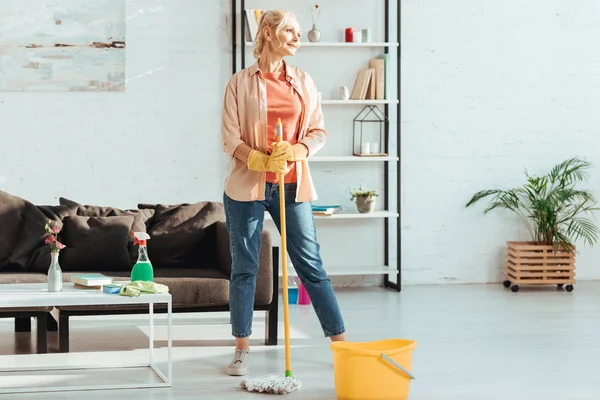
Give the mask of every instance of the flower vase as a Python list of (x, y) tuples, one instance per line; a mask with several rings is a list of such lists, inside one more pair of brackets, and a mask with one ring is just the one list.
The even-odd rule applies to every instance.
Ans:
[(321, 32), (317, 29), (316, 28), (315, 24), (313, 24), (312, 28), (307, 34), (308, 40), (311, 42), (319, 42), (321, 37)]
[(59, 262), (59, 252), (51, 252), (51, 263), (48, 272), (47, 280), (48, 282), (48, 292), (62, 292), (63, 282), (62, 271)]

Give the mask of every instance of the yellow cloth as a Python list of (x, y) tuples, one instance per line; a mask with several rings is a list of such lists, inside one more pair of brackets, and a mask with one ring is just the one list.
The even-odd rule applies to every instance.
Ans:
[(136, 297), (142, 294), (147, 294), (168, 293), (168, 286), (164, 285), (153, 282), (145, 281), (136, 281), (128, 284), (122, 287), (119, 294), (125, 296)]

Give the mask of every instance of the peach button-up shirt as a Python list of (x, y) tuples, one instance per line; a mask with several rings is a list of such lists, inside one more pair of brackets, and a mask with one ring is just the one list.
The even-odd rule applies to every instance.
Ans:
[[(243, 201), (264, 200), (267, 173), (248, 169), (247, 160), (250, 151), (254, 149), (267, 154), (267, 100), (266, 85), (257, 62), (247, 68), (237, 72), (231, 77), (225, 91), (223, 106), (221, 132), (223, 149), (231, 158), (230, 170), (225, 182), (225, 193), (234, 200)], [(324, 146), (327, 136), (316, 84), (307, 72), (285, 63), (286, 79), (299, 95), (302, 103), (302, 109), (299, 126), (298, 140), (308, 148), (308, 158), (314, 155)], [(307, 160), (296, 161), (297, 186), (296, 201), (300, 202), (313, 201), (318, 199)]]

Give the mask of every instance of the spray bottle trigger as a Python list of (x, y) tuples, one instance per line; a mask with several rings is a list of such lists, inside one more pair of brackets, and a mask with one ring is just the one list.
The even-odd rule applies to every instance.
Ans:
[(134, 241), (134, 245), (143, 241), (145, 242), (146, 240), (150, 239), (150, 236), (145, 232), (132, 232), (131, 235), (135, 238)]

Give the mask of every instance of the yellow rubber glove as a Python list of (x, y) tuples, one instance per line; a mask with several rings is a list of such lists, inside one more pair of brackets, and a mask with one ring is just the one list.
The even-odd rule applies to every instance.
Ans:
[(273, 148), (272, 155), (277, 155), (277, 157), (283, 156), (286, 161), (298, 161), (305, 160), (308, 155), (308, 149), (304, 144), (298, 143), (292, 145), (287, 141), (281, 141), (273, 144)]
[(270, 156), (256, 150), (252, 150), (249, 154), (247, 164), (249, 169), (254, 171), (282, 173), (286, 171), (286, 162), (285, 158), (280, 155), (274, 157), (273, 155)]

